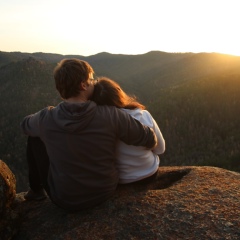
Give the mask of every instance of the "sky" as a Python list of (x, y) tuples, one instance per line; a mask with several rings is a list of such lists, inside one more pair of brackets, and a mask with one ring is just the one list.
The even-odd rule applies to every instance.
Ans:
[(35, 52), (56, 53), (66, 55), (70, 54), (86, 56), (94, 55), (101, 52), (106, 52), (114, 54), (128, 54), (133, 55), (146, 53), (150, 51), (177, 52), (217, 52), (240, 56), (240, 27), (239, 0), (0, 0), (0, 51), (10, 52), (17, 51), (31, 53)]

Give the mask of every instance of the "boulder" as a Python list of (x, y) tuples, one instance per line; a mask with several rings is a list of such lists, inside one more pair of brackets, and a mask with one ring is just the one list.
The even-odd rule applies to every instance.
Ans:
[(152, 183), (143, 185), (135, 184), (123, 185), (119, 186), (114, 197), (95, 208), (73, 213), (69, 213), (52, 204), (49, 199), (39, 202), (28, 202), (23, 199), (23, 193), (17, 194), (16, 202), (16, 206), (22, 214), (22, 223), (19, 231), (13, 240), (25, 240), (29, 239), (34, 240), (72, 240), (79, 239), (94, 240), (105, 239), (103, 240), (144, 239), (156, 240), (159, 239), (230, 239), (240, 239), (240, 173), (229, 171), (224, 169), (212, 167), (199, 167), (189, 166), (187, 167), (160, 167), (158, 179)]
[(19, 225), (19, 221), (18, 223), (19, 218), (18, 214), (12, 208), (13, 202), (15, 198), (16, 194), (16, 180), (14, 175), (12, 172), (5, 163), (1, 159), (0, 162), (0, 238), (1, 240), (10, 239), (15, 234), (18, 229)]

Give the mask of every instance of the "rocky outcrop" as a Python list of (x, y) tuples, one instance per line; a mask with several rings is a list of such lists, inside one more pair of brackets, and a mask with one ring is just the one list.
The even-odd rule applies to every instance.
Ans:
[(146, 185), (132, 184), (119, 186), (113, 198), (94, 208), (80, 212), (69, 213), (57, 207), (48, 199), (37, 202), (25, 201), (23, 197), (24, 193), (16, 193), (16, 179), (6, 164), (0, 160), (0, 240), (66, 240), (73, 240), (77, 239), (96, 240), (102, 239), (106, 240), (139, 239), (175, 239), (240, 239), (240, 173), (212, 167), (160, 167), (158, 179), (154, 182)]
[(106, 240), (141, 239), (148, 239), (152, 240), (161, 239), (195, 239), (240, 239), (240, 174), (219, 168), (209, 167), (190, 167), (160, 167), (160, 173), (157, 180), (153, 183), (144, 185), (131, 184), (127, 186), (120, 186), (113, 198), (93, 209), (74, 213), (68, 213), (51, 203), (49, 199), (39, 202), (26, 202), (23, 198), (23, 193), (17, 194), (15, 205), (17, 211), (21, 213), (22, 221), (18, 233), (13, 240), (73, 240), (77, 239), (96, 240), (102, 239)]
[(18, 228), (19, 222), (19, 215), (12, 208), (13, 202), (15, 198), (16, 192), (16, 180), (14, 175), (12, 172), (5, 163), (1, 160), (0, 161), (0, 238), (1, 240), (10, 239), (16, 232)]

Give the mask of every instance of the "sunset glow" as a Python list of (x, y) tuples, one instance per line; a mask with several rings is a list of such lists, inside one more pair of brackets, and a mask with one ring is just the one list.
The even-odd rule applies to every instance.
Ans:
[(91, 55), (101, 52), (106, 52), (120, 54), (142, 54), (153, 50), (169, 52), (217, 52), (236, 55), (240, 55), (240, 37), (239, 30), (240, 17), (237, 0), (198, 0), (194, 1), (188, 0), (150, 0), (146, 1), (140, 0), (123, 0), (119, 1), (105, 0), (74, 1), (52, 0), (31, 1), (27, 0), (0, 1), (0, 51), (43, 52), (64, 54)]

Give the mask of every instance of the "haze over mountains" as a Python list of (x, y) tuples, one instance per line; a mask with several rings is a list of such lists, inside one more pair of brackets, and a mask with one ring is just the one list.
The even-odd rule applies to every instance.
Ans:
[(20, 131), (19, 124), (24, 116), (37, 111), (49, 105), (55, 105), (61, 101), (55, 87), (52, 72), (57, 63), (64, 58), (73, 57), (88, 61), (93, 67), (97, 76), (106, 76), (118, 81), (125, 91), (136, 95), (143, 104), (145, 104), (157, 122), (165, 138), (167, 150), (161, 157), (161, 165), (210, 165), (222, 167), (236, 171), (240, 171), (240, 57), (213, 53), (170, 53), (153, 51), (142, 55), (122, 55), (102, 53), (87, 57), (81, 56), (70, 56), (47, 53), (0, 52), (0, 101), (1, 105), (0, 122), (0, 159), (6, 162), (17, 177), (17, 191), (27, 191), (27, 169), (25, 156), (26, 138)]

